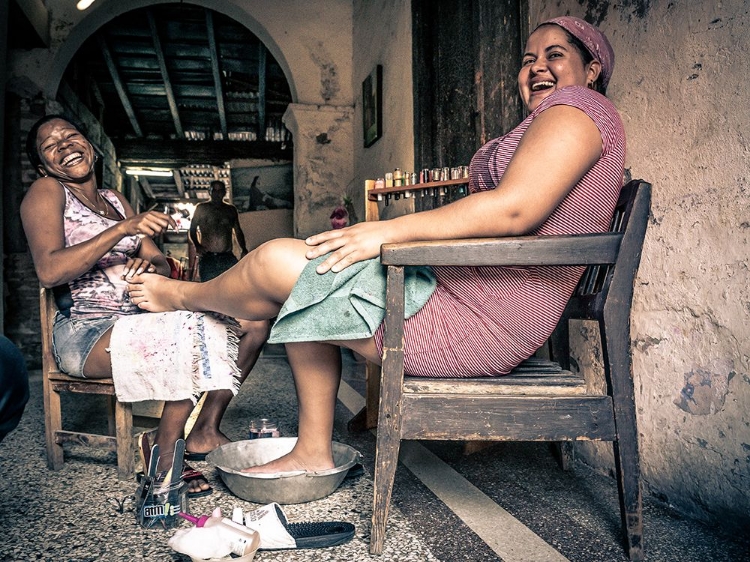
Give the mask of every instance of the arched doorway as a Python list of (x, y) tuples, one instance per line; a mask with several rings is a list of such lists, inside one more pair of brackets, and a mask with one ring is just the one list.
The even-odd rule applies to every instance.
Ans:
[[(104, 157), (103, 184), (125, 192), (136, 209), (193, 205), (207, 198), (210, 181), (220, 179), (227, 185), (229, 196), (241, 214), (275, 210), (272, 222), (261, 216), (242, 220), (252, 230), (250, 244), (259, 244), (273, 234), (292, 233), (293, 184), (291, 135), (282, 124), (282, 117), (293, 96), (284, 71), (264, 43), (251, 31), (227, 15), (197, 5), (167, 3), (138, 8), (116, 16), (93, 32), (79, 47), (62, 76), (56, 97), (67, 110), (101, 130), (99, 149)], [(258, 222), (284, 226), (270, 231), (266, 228), (252, 228)]]
[[(193, 8), (208, 8), (227, 17), (243, 26), (261, 40), (278, 64), (287, 80), (292, 100), (284, 116), (284, 123), (293, 134), (294, 236), (302, 238), (329, 227), (331, 211), (353, 180), (353, 128), (354, 100), (351, 78), (351, 43), (342, 39), (350, 35), (351, 5), (347, 0), (335, 0), (317, 5), (298, 0), (281, 3), (267, 3), (260, 0), (188, 0)], [(63, 89), (63, 76), (76, 54), (86, 41), (111, 21), (134, 10), (177, 4), (175, 0), (97, 0), (92, 10), (71, 13), (69, 0), (47, 0), (48, 29), (53, 30), (51, 43), (9, 53), (9, 68), (13, 68), (12, 93), (5, 110), (7, 128), (11, 127), (5, 152), (7, 182), (3, 192), (12, 194), (13, 203), (6, 206), (4, 227), (7, 239), (16, 243), (8, 252), (5, 269), (6, 333), (19, 345), (30, 364), (39, 361), (38, 321), (38, 296), (34, 270), (17, 213), (23, 195), (35, 176), (22, 152), (23, 139), (32, 123), (43, 113), (62, 109), (56, 100)], [(132, 176), (118, 175), (117, 150), (102, 127), (97, 142), (104, 147), (110, 143), (113, 155), (101, 174), (124, 190)], [(74, 97), (72, 105), (88, 114), (92, 123), (99, 124), (91, 110)], [(243, 152), (241, 163), (250, 167), (258, 163)], [(197, 150), (199, 143), (185, 141), (185, 150)], [(265, 235), (271, 230), (267, 224), (260, 227)], [(255, 177), (248, 171), (251, 184)]]

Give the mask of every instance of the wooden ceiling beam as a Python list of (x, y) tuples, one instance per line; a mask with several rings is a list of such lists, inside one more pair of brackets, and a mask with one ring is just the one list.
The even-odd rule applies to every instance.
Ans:
[(266, 125), (266, 82), (267, 50), (261, 41), (258, 46), (258, 106), (258, 121), (257, 138), (262, 140), (265, 139)]
[(138, 179), (141, 187), (146, 196), (150, 199), (154, 199), (154, 193), (146, 176), (139, 176)]
[(184, 185), (182, 180), (182, 176), (179, 169), (173, 169), (172, 173), (174, 179), (178, 194), (180, 198), (185, 198), (185, 190)]
[(102, 34), (97, 34), (97, 40), (117, 93), (134, 131), (137, 137), (144, 137), (137, 119), (132, 105), (127, 92), (125, 88), (114, 60), (104, 37)]
[(211, 65), (215, 89), (217, 107), (219, 115), (222, 138), (226, 139), (228, 134), (226, 114), (224, 104), (224, 97), (221, 79), (221, 74), (219, 64), (219, 59), (212, 13), (208, 8), (205, 11), (207, 32), (211, 57)]
[[(175, 93), (181, 97), (195, 97), (205, 99), (209, 99), (214, 103), (214, 89), (208, 86), (192, 85), (186, 85), (174, 84), (171, 88), (173, 94)], [(155, 97), (164, 97), (164, 89), (161, 85), (153, 84), (132, 84), (128, 87), (132, 97), (138, 96)]]
[(260, 141), (212, 141), (164, 140), (143, 138), (141, 139), (118, 139), (115, 144), (119, 162), (127, 166), (182, 167), (198, 163), (222, 166), (229, 160), (238, 159), (256, 158), (276, 160), (292, 160), (293, 156), (291, 142), (283, 150), (280, 143)]
[(149, 8), (147, 15), (156, 54), (166, 93), (167, 99), (177, 135), (180, 138), (184, 138), (184, 134), (177, 105), (166, 65), (164, 54), (159, 37), (155, 19), (151, 10)]

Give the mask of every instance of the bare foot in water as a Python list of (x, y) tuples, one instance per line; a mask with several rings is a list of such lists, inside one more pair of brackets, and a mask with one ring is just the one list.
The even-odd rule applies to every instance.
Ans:
[(336, 467), (331, 457), (320, 456), (320, 458), (308, 459), (299, 458), (295, 451), (291, 451), (290, 453), (267, 463), (242, 469), (242, 472), (266, 474), (288, 472), (298, 471), (313, 472), (331, 469)]
[(182, 297), (181, 285), (186, 282), (172, 279), (161, 275), (150, 273), (144, 273), (133, 276), (128, 285), (128, 289), (131, 301), (141, 309), (151, 312), (165, 312), (179, 310), (188, 310), (182, 304)]

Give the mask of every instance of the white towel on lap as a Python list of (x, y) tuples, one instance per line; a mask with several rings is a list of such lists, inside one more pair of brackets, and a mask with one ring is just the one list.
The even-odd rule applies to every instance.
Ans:
[(231, 319), (201, 312), (178, 311), (163, 313), (147, 313), (124, 316), (118, 319), (113, 328), (110, 345), (113, 380), (117, 397), (121, 402), (135, 402), (147, 400), (163, 400), (170, 401), (190, 399), (195, 403), (202, 392), (223, 389), (231, 390), (235, 394), (239, 391), (238, 342), (237, 323)]

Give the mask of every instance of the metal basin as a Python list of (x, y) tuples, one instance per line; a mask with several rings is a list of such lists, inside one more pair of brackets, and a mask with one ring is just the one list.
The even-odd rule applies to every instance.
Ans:
[(292, 450), (297, 439), (296, 437), (281, 437), (239, 441), (226, 444), (214, 450), (206, 457), (206, 461), (216, 467), (226, 485), (234, 495), (251, 502), (263, 504), (275, 502), (282, 504), (304, 503), (326, 497), (336, 490), (346, 476), (348, 470), (361, 460), (361, 454), (350, 446), (337, 442), (333, 442), (333, 454), (335, 467), (329, 470), (314, 472), (297, 471), (268, 474), (253, 474), (241, 472), (241, 469), (266, 463), (278, 458)]

